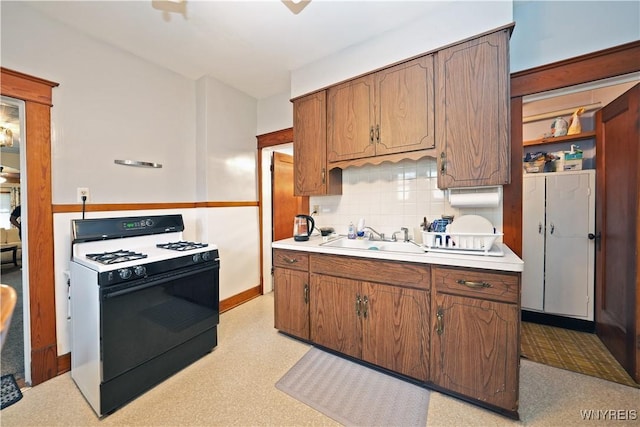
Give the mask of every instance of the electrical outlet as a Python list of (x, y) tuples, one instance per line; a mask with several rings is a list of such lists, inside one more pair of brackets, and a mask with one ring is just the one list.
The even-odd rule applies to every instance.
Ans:
[(88, 188), (82, 187), (78, 187), (77, 190), (77, 200), (78, 204), (83, 202), (82, 197), (86, 195), (86, 201), (84, 202), (89, 202), (90, 197), (89, 190)]
[(319, 205), (313, 205), (313, 209), (312, 213), (316, 214), (314, 215), (319, 215), (320, 213), (320, 209)]

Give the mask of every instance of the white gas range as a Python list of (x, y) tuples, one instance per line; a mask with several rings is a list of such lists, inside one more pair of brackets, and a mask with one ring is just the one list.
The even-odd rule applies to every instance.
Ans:
[(72, 257), (70, 265), (72, 341), (72, 377), (96, 413), (101, 417), (111, 412), (212, 350), (217, 344), (217, 325), (219, 321), (219, 254), (216, 245), (183, 241), (184, 223), (181, 215), (72, 220)]

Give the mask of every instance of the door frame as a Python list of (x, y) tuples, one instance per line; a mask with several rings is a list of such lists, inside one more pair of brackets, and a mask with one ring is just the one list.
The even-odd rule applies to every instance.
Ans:
[(52, 105), (52, 89), (60, 84), (0, 67), (0, 91), (2, 95), (25, 101), (25, 148), (28, 216), (26, 222), (28, 229), (27, 236), (28, 264), (30, 344), (30, 367), (25, 365), (25, 376), (30, 371), (31, 386), (35, 386), (70, 369), (70, 357), (58, 359), (57, 349), (54, 262), (53, 224), (51, 170), (51, 125), (50, 112)]
[(511, 74), (511, 183), (504, 186), (503, 199), (503, 240), (518, 256), (522, 257), (522, 169), (520, 165), (523, 157), (522, 114), (523, 97), (537, 93), (595, 81), (640, 71), (640, 40), (621, 45)]
[[(265, 257), (265, 251), (264, 247), (265, 239), (265, 234), (263, 217), (266, 208), (271, 213), (271, 206), (265, 207), (263, 189), (263, 172), (262, 168), (263, 164), (263, 149), (285, 144), (293, 143), (293, 127), (284, 129), (264, 134), (258, 135), (257, 138), (258, 191), (259, 217), (259, 229), (260, 283), (260, 293), (264, 294), (265, 287), (264, 285), (265, 275), (264, 271)], [(271, 228), (267, 231), (271, 234)], [(268, 184), (271, 185), (270, 181)]]

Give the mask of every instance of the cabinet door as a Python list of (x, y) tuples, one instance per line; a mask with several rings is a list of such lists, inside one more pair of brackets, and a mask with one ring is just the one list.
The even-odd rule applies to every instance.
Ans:
[(544, 311), (555, 314), (593, 318), (593, 301), (590, 297), (594, 284), (594, 241), (588, 239), (588, 234), (594, 232), (595, 196), (595, 171), (584, 171), (580, 173), (560, 173), (547, 175), (547, 223), (545, 293)]
[(307, 272), (276, 267), (274, 270), (274, 290), (275, 328), (283, 332), (308, 340), (309, 336), (309, 276)]
[(429, 341), (429, 308), (428, 293), (424, 291), (363, 282), (362, 287), (362, 293), (364, 297), (364, 308), (362, 312), (363, 344), (362, 359), (374, 364), (423, 381), (428, 381)]
[(310, 319), (311, 327), (311, 340), (315, 343), (357, 358), (361, 357), (360, 319), (359, 312), (362, 308), (362, 300), (356, 299), (363, 296), (360, 293), (360, 282), (354, 280), (334, 277), (311, 273)]
[(433, 56), (429, 55), (379, 72), (376, 76), (376, 106), (375, 110), (376, 124), (375, 132), (376, 148), (376, 155), (381, 155), (433, 148), (435, 144), (434, 91)]
[(500, 31), (436, 52), (436, 139), (438, 143), (438, 188), (496, 185), (508, 184), (510, 179), (510, 119), (509, 94), (508, 31)]
[(433, 308), (431, 375), (435, 384), (474, 399), (512, 411), (516, 411), (518, 399), (519, 351), (519, 311), (517, 305), (451, 295), (442, 293), (436, 293)]
[(522, 228), (523, 232), (522, 241), (522, 257), (525, 263), (522, 275), (522, 308), (543, 311), (544, 291), (545, 231), (545, 176), (528, 175), (523, 177), (523, 191)]
[(329, 162), (375, 156), (374, 131), (374, 115), (373, 111), (374, 99), (374, 75), (369, 75), (361, 78), (334, 86), (328, 89), (327, 102), (327, 154)]
[(326, 146), (326, 91), (321, 91), (293, 101), (294, 117), (294, 195), (299, 196), (341, 194), (341, 171), (338, 176), (327, 171)]

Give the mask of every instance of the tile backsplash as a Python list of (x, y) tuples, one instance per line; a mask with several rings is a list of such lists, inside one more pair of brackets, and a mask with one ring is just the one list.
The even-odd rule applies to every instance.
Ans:
[(309, 212), (313, 212), (314, 205), (319, 207), (319, 212), (315, 215), (316, 225), (322, 227), (333, 226), (338, 234), (347, 234), (349, 223), (357, 224), (360, 218), (365, 218), (365, 224), (388, 236), (406, 226), (412, 239), (421, 240), (420, 226), (425, 216), (429, 222), (444, 215), (454, 215), (475, 214), (480, 215), (491, 221), (498, 231), (502, 231), (502, 200), (496, 208), (452, 208), (448, 201), (448, 192), (437, 188), (437, 165), (435, 159), (426, 158), (417, 161), (407, 160), (396, 163), (384, 163), (380, 165), (367, 165), (360, 167), (350, 167), (343, 170), (342, 181), (343, 194), (339, 196), (318, 196), (310, 197), (310, 208)]

